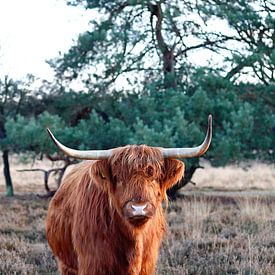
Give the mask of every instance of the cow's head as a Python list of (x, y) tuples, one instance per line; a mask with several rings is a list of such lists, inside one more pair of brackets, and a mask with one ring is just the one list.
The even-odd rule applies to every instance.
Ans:
[(133, 145), (116, 149), (110, 158), (106, 160), (98, 160), (92, 167), (92, 174), (96, 179), (97, 184), (105, 189), (109, 193), (112, 203), (124, 219), (125, 218), (132, 224), (136, 226), (142, 225), (154, 215), (163, 200), (166, 196), (166, 190), (181, 179), (184, 171), (184, 164), (180, 161), (173, 159), (164, 159), (160, 149), (150, 147), (143, 145), (137, 146)]
[(98, 161), (93, 164), (91, 168), (92, 175), (97, 185), (107, 191), (110, 197), (110, 202), (117, 210), (119, 214), (129, 222), (132, 226), (140, 226), (144, 224), (155, 215), (156, 211), (159, 211), (162, 202), (166, 197), (166, 191), (175, 184), (182, 178), (184, 171), (184, 163), (173, 158), (185, 158), (199, 156), (206, 152), (210, 144), (212, 135), (212, 120), (210, 115), (209, 117), (207, 134), (204, 141), (200, 146), (193, 148), (168, 148), (149, 147), (145, 145), (129, 145), (124, 147), (107, 150), (85, 151), (74, 150), (66, 147), (56, 140), (52, 133), (48, 130), (51, 137), (57, 146), (68, 155), (76, 158), (87, 159), (97, 159)]

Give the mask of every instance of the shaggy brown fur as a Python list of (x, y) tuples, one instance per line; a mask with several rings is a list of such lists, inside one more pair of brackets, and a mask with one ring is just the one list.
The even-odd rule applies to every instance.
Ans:
[[(166, 226), (161, 202), (165, 199), (166, 190), (182, 178), (184, 167), (183, 163), (177, 160), (163, 159), (160, 150), (142, 145), (140, 146), (128, 146), (116, 149), (115, 153), (108, 160), (92, 161), (86, 161), (75, 167), (73, 171), (66, 177), (50, 204), (46, 225), (46, 231), (49, 244), (58, 261), (59, 269), (62, 274), (79, 274), (83, 275), (104, 274), (150, 274), (154, 273), (159, 248)], [(123, 215), (122, 207), (131, 200), (146, 201), (150, 202), (156, 209), (155, 215), (144, 224), (139, 226), (132, 225)]]

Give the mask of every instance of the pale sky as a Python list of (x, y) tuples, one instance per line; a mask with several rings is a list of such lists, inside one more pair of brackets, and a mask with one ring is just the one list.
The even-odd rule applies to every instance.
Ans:
[[(15, 79), (20, 79), (30, 73), (43, 79), (52, 80), (54, 74), (53, 71), (45, 61), (58, 56), (59, 52), (63, 53), (70, 48), (79, 34), (87, 30), (89, 25), (89, 21), (96, 17), (95, 12), (78, 7), (74, 7), (66, 5), (66, 0), (0, 0), (0, 77), (7, 75)], [(210, 61), (212, 65), (222, 62), (222, 56), (218, 56), (206, 50), (193, 52), (189, 56), (190, 60), (195, 64), (200, 65), (206, 65)], [(216, 31), (220, 28), (221, 30), (227, 28), (226, 24), (214, 21), (207, 27)]]
[(0, 76), (8, 75), (16, 79), (19, 79), (30, 73), (42, 78), (51, 79), (53, 75), (52, 69), (46, 64), (45, 60), (58, 56), (59, 52), (65, 52), (73, 43), (73, 39), (76, 39), (78, 34), (88, 29), (88, 25), (92, 15), (85, 10), (80, 8), (67, 6), (65, 0), (0, 0)]

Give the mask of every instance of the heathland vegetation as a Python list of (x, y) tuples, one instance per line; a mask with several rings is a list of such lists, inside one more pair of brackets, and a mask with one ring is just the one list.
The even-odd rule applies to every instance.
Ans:
[[(275, 240), (274, 236), (275, 224), (275, 199), (274, 195), (275, 185), (275, 167), (259, 163), (255, 163), (245, 168), (232, 167), (220, 168), (206, 167), (203, 173), (198, 173), (195, 178), (197, 186), (188, 185), (183, 193), (185, 195), (170, 203), (167, 210), (167, 219), (169, 227), (168, 234), (163, 243), (157, 269), (159, 274), (173, 274), (177, 275), (188, 274), (275, 274)], [(16, 194), (14, 198), (6, 198), (0, 194), (0, 211), (1, 215), (0, 232), (0, 274), (58, 274), (56, 263), (48, 246), (45, 236), (45, 220), (49, 200), (40, 198), (35, 195), (45, 192), (40, 175), (35, 172), (23, 173), (12, 171), (15, 175), (14, 180)], [(14, 169), (30, 168), (29, 165), (18, 164), (13, 160)], [(0, 192), (4, 191), (4, 185), (0, 185)], [(261, 187), (269, 189), (268, 195)], [(238, 191), (233, 194), (230, 190)], [(213, 192), (216, 188), (220, 192)], [(44, 167), (49, 166), (45, 162)]]

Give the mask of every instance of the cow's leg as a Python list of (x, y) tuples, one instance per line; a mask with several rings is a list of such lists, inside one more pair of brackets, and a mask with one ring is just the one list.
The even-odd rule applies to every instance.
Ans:
[(77, 270), (71, 268), (64, 264), (62, 261), (58, 260), (58, 267), (61, 274), (62, 275), (76, 275), (78, 274)]

